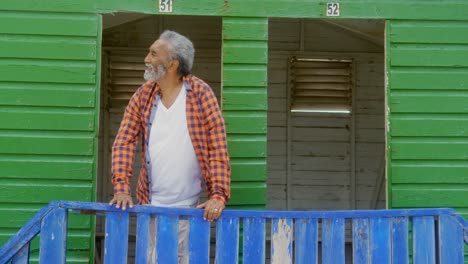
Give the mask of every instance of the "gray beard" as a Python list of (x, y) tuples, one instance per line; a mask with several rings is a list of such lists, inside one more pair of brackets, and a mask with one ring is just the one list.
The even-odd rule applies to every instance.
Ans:
[(154, 68), (154, 66), (150, 64), (145, 64), (146, 66), (151, 68), (151, 70), (150, 72), (146, 72), (145, 70), (144, 77), (144, 78), (146, 81), (155, 82), (159, 80), (165, 76), (166, 72), (166, 71), (163, 65), (158, 65), (157, 68)]

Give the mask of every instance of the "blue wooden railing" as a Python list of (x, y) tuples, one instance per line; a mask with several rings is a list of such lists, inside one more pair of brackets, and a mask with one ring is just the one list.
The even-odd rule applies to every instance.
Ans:
[[(29, 242), (40, 232), (40, 246), (39, 259), (40, 263), (65, 263), (66, 256), (67, 222), (69, 211), (93, 213), (106, 217), (105, 253), (104, 262), (114, 264), (127, 263), (129, 226), (130, 217), (137, 217), (135, 263), (148, 263), (148, 249), (149, 227), (152, 216), (157, 218), (157, 239), (156, 248), (158, 263), (177, 263), (177, 236), (179, 219), (189, 219), (189, 233), (188, 252), (190, 263), (209, 263), (210, 225), (216, 225), (216, 263), (238, 263), (239, 249), (239, 226), (243, 224), (242, 263), (265, 263), (266, 238), (270, 236), (271, 250), (270, 259), (272, 263), (317, 263), (319, 249), (321, 249), (321, 263), (345, 263), (345, 226), (349, 225), (352, 235), (352, 257), (354, 263), (408, 263), (411, 255), (415, 264), (444, 263), (464, 263), (463, 243), (468, 243), (468, 224), (451, 209), (374, 210), (370, 211), (271, 211), (225, 210), (219, 219), (212, 223), (203, 220), (201, 209), (182, 209), (139, 206), (123, 211), (101, 203), (70, 202), (62, 201), (51, 203), (36, 214), (19, 232), (0, 248), (0, 263), (29, 263)], [(271, 233), (267, 231), (267, 225), (271, 225)]]

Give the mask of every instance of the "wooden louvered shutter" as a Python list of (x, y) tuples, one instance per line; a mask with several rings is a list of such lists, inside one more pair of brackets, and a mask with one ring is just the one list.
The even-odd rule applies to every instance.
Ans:
[(110, 75), (109, 82), (111, 105), (127, 104), (133, 94), (145, 81), (143, 77), (145, 69), (144, 59), (147, 51), (143, 49), (136, 49), (134, 50), (129, 49), (125, 50), (111, 50), (109, 58), (109, 73)]
[(290, 63), (291, 96), (290, 101), (290, 108), (292, 112), (340, 112), (349, 113), (351, 109), (351, 98), (353, 82), (352, 81), (352, 61), (348, 60), (302, 59), (293, 58)]

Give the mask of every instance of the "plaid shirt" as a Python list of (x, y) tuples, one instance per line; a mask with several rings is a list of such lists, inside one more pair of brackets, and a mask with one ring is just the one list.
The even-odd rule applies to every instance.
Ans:
[[(216, 199), (224, 203), (230, 199), (230, 183), (231, 173), (229, 157), (227, 147), (225, 124), (214, 93), (206, 83), (192, 74), (183, 79), (191, 89), (187, 89), (186, 112), (188, 129), (194, 149), (202, 171), (210, 199)], [(153, 82), (146, 82), (135, 92), (126, 108), (121, 124), (112, 148), (112, 182), (114, 186), (114, 194), (130, 194), (130, 181), (139, 134), (142, 132), (142, 150), (141, 155), (143, 165), (140, 172), (137, 189), (137, 198), (138, 204), (150, 204), (150, 177), (148, 173), (148, 165), (146, 161), (146, 153), (149, 141), (150, 117), (161, 94), (160, 88)]]

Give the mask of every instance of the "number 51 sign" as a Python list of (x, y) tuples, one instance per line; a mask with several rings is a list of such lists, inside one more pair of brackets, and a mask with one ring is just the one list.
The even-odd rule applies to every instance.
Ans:
[(159, 0), (159, 12), (166, 13), (171, 13), (172, 11), (172, 0)]
[(340, 4), (338, 3), (327, 3), (326, 17), (327, 16), (340, 16)]

